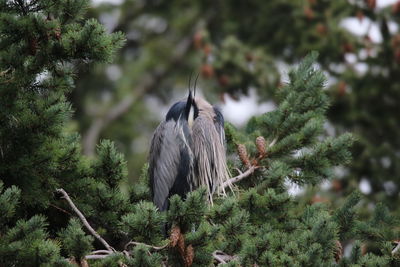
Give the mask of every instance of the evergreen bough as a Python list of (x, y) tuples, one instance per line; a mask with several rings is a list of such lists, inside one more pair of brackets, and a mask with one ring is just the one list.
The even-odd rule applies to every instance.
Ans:
[[(177, 196), (172, 196), (170, 210), (161, 214), (150, 201), (145, 166), (140, 183), (130, 188), (129, 194), (121, 193), (119, 183), (126, 178), (126, 163), (111, 141), (102, 141), (98, 147), (97, 159), (92, 160), (82, 157), (78, 136), (65, 130), (72, 109), (64, 96), (73, 88), (73, 68), (77, 62), (108, 62), (123, 43), (123, 37), (121, 33), (107, 34), (103, 27), (94, 20), (81, 20), (88, 3), (82, 0), (40, 1), (2, 1), (0, 3), (0, 169), (0, 266), (64, 266), (88, 263), (94, 266), (159, 266), (166, 264), (173, 266), (318, 266), (396, 266), (400, 264), (398, 253), (393, 253), (391, 242), (398, 237), (397, 221), (383, 205), (377, 205), (374, 216), (368, 221), (358, 221), (356, 210), (361, 195), (353, 193), (339, 210), (332, 211), (324, 204), (303, 205), (287, 192), (287, 182), (312, 186), (332, 177), (332, 167), (350, 162), (349, 148), (354, 140), (350, 134), (334, 137), (324, 137), (323, 125), (329, 102), (323, 90), (325, 76), (313, 66), (317, 55), (313, 52), (295, 69), (290, 72), (288, 84), (279, 89), (279, 105), (276, 110), (251, 119), (244, 132), (237, 131), (230, 123), (226, 127), (229, 154), (238, 152), (239, 158), (229, 163), (245, 172), (237, 179), (228, 197), (216, 197), (213, 207), (207, 205), (204, 187), (191, 192), (184, 201)], [(171, 227), (170, 240), (166, 240), (161, 229), (166, 220)], [(342, 246), (346, 243), (353, 243), (350, 257), (343, 257)], [(66, 196), (55, 193), (67, 191), (77, 208), (64, 200)], [(362, 251), (367, 246), (372, 247), (366, 255)]]

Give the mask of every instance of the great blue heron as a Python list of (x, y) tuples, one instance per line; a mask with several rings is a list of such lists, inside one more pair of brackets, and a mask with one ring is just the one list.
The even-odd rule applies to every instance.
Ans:
[(189, 94), (187, 98), (174, 104), (169, 110), (165, 118), (156, 129), (152, 139), (149, 158), (149, 170), (150, 184), (154, 203), (160, 211), (168, 210), (169, 200), (170, 196), (177, 194), (184, 198), (188, 192), (192, 191), (200, 186), (204, 186), (208, 192), (208, 199), (212, 204), (212, 196), (215, 191), (225, 194), (224, 188), (220, 186), (225, 181), (230, 178), (226, 162), (225, 147), (224, 119), (222, 114), (218, 108), (214, 107), (204, 99), (193, 94), (189, 85)]

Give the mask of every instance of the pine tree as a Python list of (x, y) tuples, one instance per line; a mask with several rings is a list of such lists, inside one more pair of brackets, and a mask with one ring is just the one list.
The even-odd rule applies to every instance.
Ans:
[[(66, 130), (66, 124), (73, 112), (65, 96), (73, 89), (75, 64), (82, 62), (108, 62), (124, 41), (121, 33), (107, 34), (102, 26), (94, 20), (81, 20), (87, 1), (0, 1), (0, 125), (0, 266), (7, 266), (145, 266), (263, 266), (395, 266), (399, 264), (398, 246), (394, 250), (391, 243), (400, 234), (395, 226), (398, 222), (383, 205), (378, 205), (371, 220), (359, 220), (355, 208), (360, 199), (360, 194), (353, 193), (340, 209), (334, 210), (322, 204), (304, 205), (287, 193), (287, 181), (303, 185), (314, 185), (332, 177), (332, 167), (350, 162), (349, 148), (353, 141), (352, 135), (346, 134), (336, 137), (324, 137), (323, 126), (329, 101), (323, 89), (325, 81), (323, 73), (315, 68), (316, 52), (310, 55), (289, 74), (290, 81), (278, 90), (277, 100), (279, 105), (276, 110), (251, 119), (243, 132), (227, 124), (228, 153), (238, 156), (230, 164), (232, 174), (237, 166), (242, 173), (232, 179), (234, 189), (227, 197), (215, 196), (214, 206), (208, 206), (204, 187), (192, 192), (183, 200), (177, 196), (171, 197), (169, 211), (160, 213), (151, 202), (148, 186), (147, 165), (143, 169), (140, 182), (132, 186), (127, 194), (118, 186), (127, 179), (126, 161), (110, 141), (101, 141), (97, 149), (97, 159), (82, 157), (79, 136)], [(343, 257), (342, 245), (345, 241), (354, 243), (350, 257)], [(160, 227), (167, 221), (172, 226), (167, 240)], [(372, 247), (366, 255), (361, 251), (365, 245)]]

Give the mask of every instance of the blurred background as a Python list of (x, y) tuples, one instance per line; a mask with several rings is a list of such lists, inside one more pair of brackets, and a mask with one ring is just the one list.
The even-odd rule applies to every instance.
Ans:
[(364, 206), (370, 209), (378, 202), (383, 202), (394, 211), (399, 209), (400, 164), (400, 64), (400, 0), (250, 0), (246, 1), (220, 0), (186, 1), (182, 0), (94, 0), (87, 16), (98, 18), (110, 32), (121, 31), (126, 34), (127, 41), (112, 64), (83, 66), (79, 69), (76, 89), (69, 97), (75, 112), (70, 128), (81, 132), (84, 154), (94, 157), (96, 146), (100, 139), (112, 139), (128, 160), (130, 183), (135, 183), (146, 160), (152, 133), (166, 113), (171, 104), (187, 95), (188, 81), (192, 72), (199, 73), (198, 90), (212, 103), (222, 108), (226, 120), (238, 127), (243, 127), (252, 115), (275, 109), (276, 92), (287, 79), (288, 67), (297, 63), (310, 51), (317, 50), (320, 54), (318, 67), (324, 70), (328, 78), (325, 89), (331, 98), (331, 106), (327, 114), (326, 132), (329, 136), (351, 131), (358, 139), (352, 150), (354, 159), (351, 165), (335, 169), (335, 178), (317, 187), (305, 190), (290, 185), (290, 193), (301, 195), (306, 203), (323, 202), (336, 205), (353, 190), (358, 189), (365, 195)]

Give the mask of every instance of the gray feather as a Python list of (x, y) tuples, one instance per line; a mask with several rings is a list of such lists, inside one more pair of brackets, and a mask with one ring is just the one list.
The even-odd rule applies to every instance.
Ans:
[(179, 165), (181, 161), (181, 151), (184, 150), (191, 154), (190, 147), (180, 124), (180, 121), (168, 120), (170, 121), (163, 121), (157, 128), (152, 139), (149, 159), (149, 169), (150, 183), (152, 191), (153, 199), (154, 204), (161, 210), (164, 210), (171, 190), (178, 174)]

